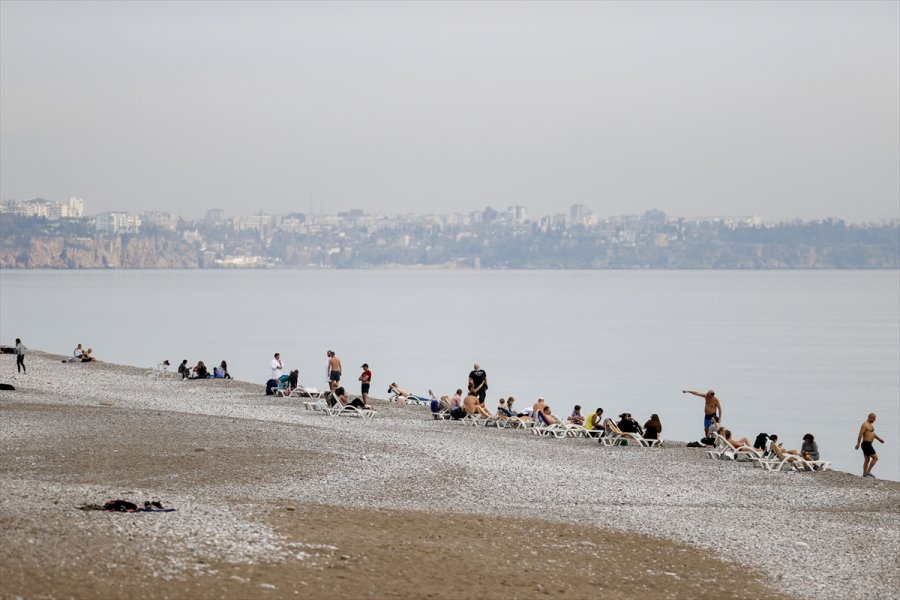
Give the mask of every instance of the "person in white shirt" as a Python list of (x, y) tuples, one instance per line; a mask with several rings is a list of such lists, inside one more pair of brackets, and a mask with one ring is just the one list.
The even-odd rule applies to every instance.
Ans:
[(277, 381), (281, 378), (284, 367), (280, 357), (280, 353), (276, 352), (272, 361), (271, 362), (271, 378)]

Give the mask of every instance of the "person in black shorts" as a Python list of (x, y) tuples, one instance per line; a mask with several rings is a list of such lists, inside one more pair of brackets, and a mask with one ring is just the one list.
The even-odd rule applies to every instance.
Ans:
[(367, 363), (363, 363), (360, 367), (364, 370), (358, 380), (361, 382), (361, 397), (364, 404), (368, 405), (368, 395), (370, 388), (372, 374)]
[(877, 439), (879, 442), (884, 443), (884, 439), (876, 434), (873, 425), (876, 419), (875, 413), (870, 413), (862, 425), (860, 429), (856, 445), (856, 449), (862, 449), (864, 456), (863, 473), (863, 477), (874, 479), (875, 478), (871, 471), (879, 459), (873, 445), (873, 441)]
[(327, 350), (328, 362), (327, 366), (330, 390), (334, 391), (338, 388), (341, 377), (342, 368), (340, 359), (338, 358), (333, 350)]
[(479, 399), (479, 404), (484, 404), (488, 387), (486, 372), (482, 369), (478, 363), (475, 363), (472, 370), (469, 375), (469, 391)]

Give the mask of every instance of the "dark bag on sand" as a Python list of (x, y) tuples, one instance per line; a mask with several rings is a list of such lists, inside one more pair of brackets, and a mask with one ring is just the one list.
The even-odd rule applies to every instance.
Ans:
[(266, 389), (265, 391), (266, 395), (274, 395), (275, 391), (278, 386), (278, 382), (274, 379), (269, 379), (266, 384)]
[(452, 419), (456, 420), (460, 420), (466, 416), (465, 410), (459, 407), (454, 407), (450, 412)]

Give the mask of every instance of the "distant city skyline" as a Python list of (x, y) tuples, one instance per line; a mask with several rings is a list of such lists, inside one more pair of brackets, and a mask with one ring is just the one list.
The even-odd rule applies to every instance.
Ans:
[(600, 215), (640, 214), (653, 208), (682, 217), (756, 216), (768, 222), (838, 218), (855, 223), (900, 218), (900, 2), (177, 2), (4, 2), (0, 3), (0, 200), (41, 198), (63, 203), (73, 196), (86, 199), (91, 212), (158, 210), (196, 219), (215, 206), (232, 215), (362, 211), (387, 214), (450, 214), (525, 205), (529, 215), (555, 215), (579, 204)]

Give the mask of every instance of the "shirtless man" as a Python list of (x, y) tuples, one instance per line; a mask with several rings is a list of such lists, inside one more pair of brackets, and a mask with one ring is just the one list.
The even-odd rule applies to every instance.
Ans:
[(883, 444), (885, 440), (876, 434), (873, 425), (876, 419), (876, 415), (871, 412), (861, 426), (855, 448), (858, 449), (862, 448), (864, 456), (863, 473), (862, 477), (875, 478), (871, 471), (879, 459), (872, 443), (876, 439)]
[(688, 393), (705, 399), (704, 418), (704, 437), (707, 437), (709, 430), (713, 423), (713, 417), (717, 418), (718, 422), (722, 423), (722, 415), (723, 413), (720, 401), (715, 395), (714, 390), (708, 390), (705, 394), (697, 391), (689, 390), (682, 390), (683, 394)]
[(467, 415), (480, 415), (485, 418), (491, 418), (491, 416), (483, 404), (480, 403), (478, 396), (470, 392), (466, 397), (463, 404), (463, 407)]
[(328, 360), (327, 369), (329, 381), (329, 384), (331, 391), (335, 391), (340, 384), (341, 372), (342, 369), (340, 360), (336, 355), (332, 349), (327, 351)]

